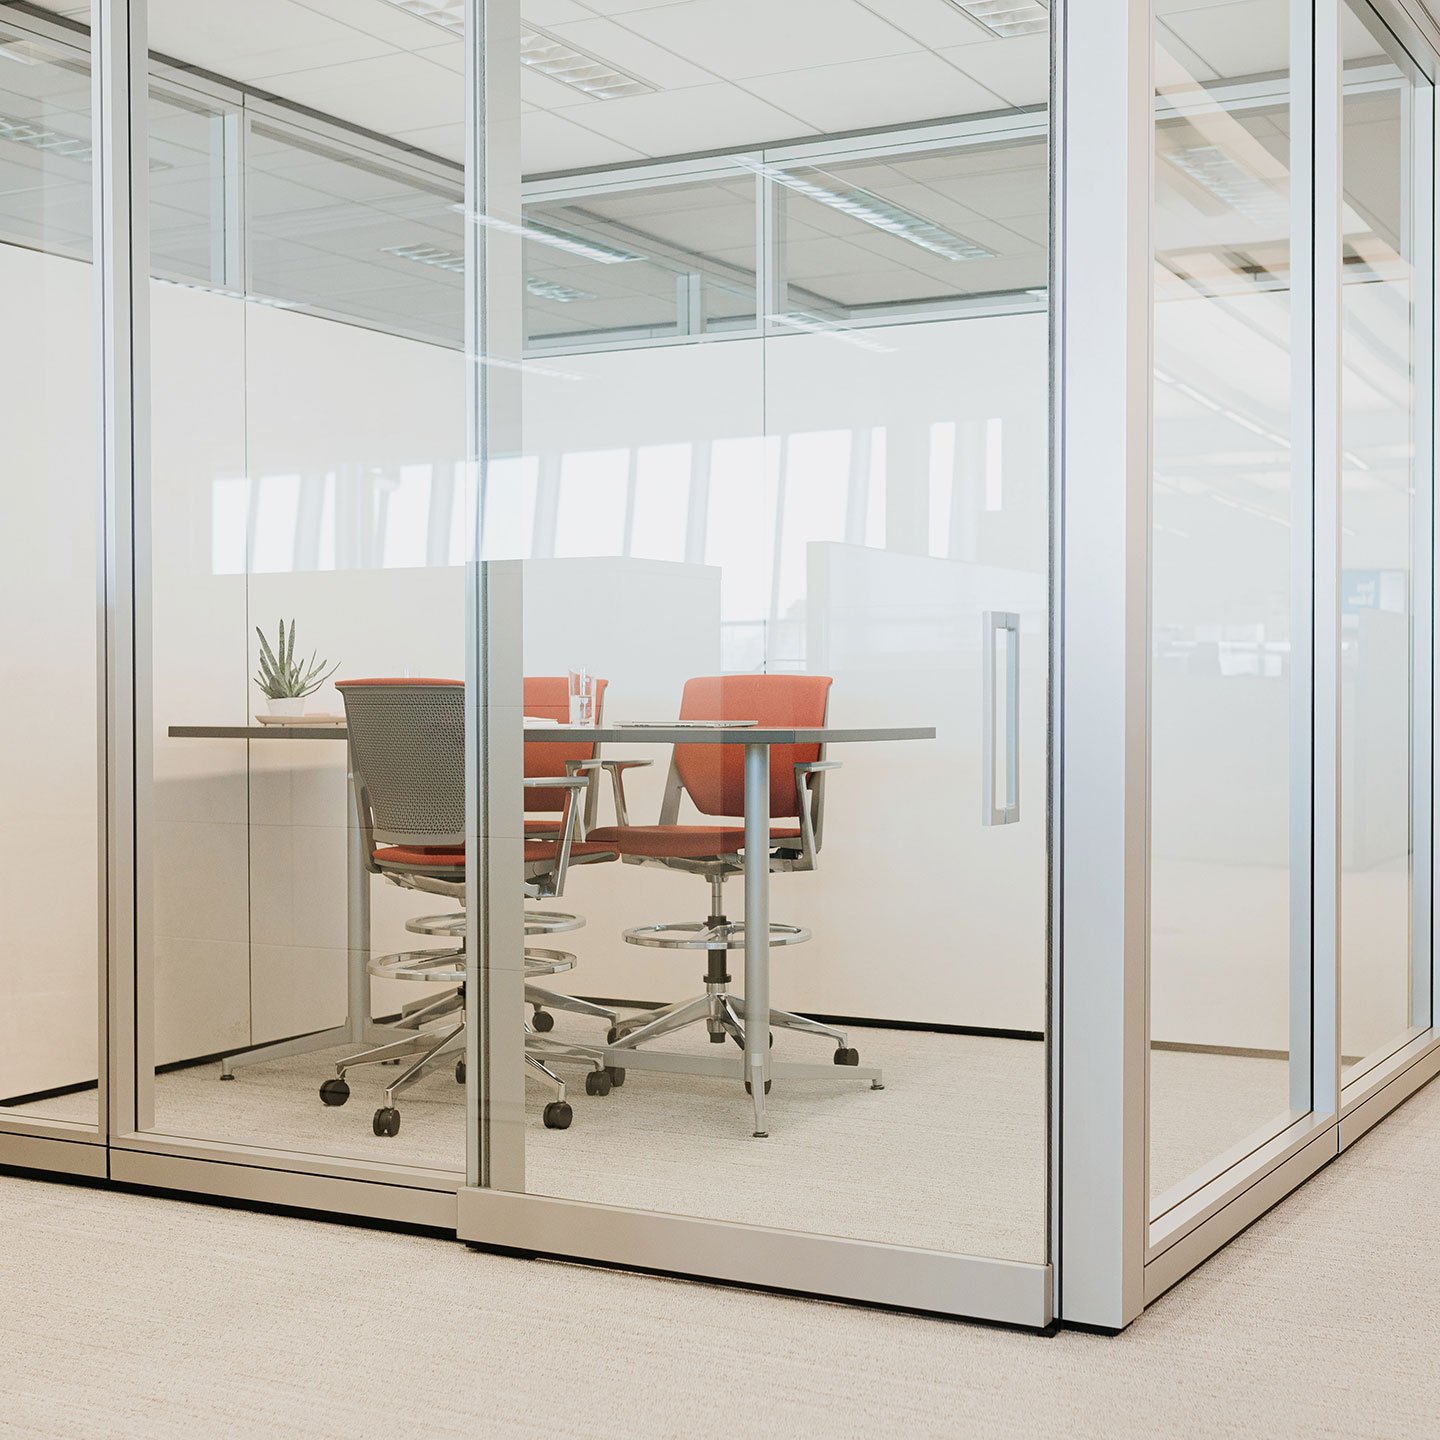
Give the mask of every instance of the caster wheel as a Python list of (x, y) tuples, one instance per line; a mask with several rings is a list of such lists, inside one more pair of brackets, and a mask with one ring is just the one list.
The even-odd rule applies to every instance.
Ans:
[(545, 1106), (543, 1114), (543, 1122), (546, 1128), (563, 1130), (569, 1128), (573, 1118), (573, 1112), (571, 1106), (564, 1102), (551, 1102)]
[(324, 1082), (319, 1089), (319, 1096), (324, 1104), (331, 1107), (344, 1105), (350, 1097), (350, 1088), (344, 1078), (333, 1078)]
[(585, 1090), (587, 1095), (594, 1096), (604, 1096), (609, 1094), (613, 1083), (607, 1070), (599, 1070), (587, 1073), (585, 1079)]
[[(767, 1095), (771, 1092), (772, 1080), (766, 1080), (764, 1089), (764, 1093)], [(745, 1083), (745, 1089), (747, 1094), (753, 1094), (753, 1088), (751, 1082), (747, 1080)]]
[(466, 1081), (467, 1066), (464, 1059), (460, 1059), (456, 1061), (455, 1070), (455, 1079), (458, 1084), (464, 1085)]
[(626, 1069), (622, 1067), (612, 1066), (609, 1069), (609, 1074), (613, 1088), (618, 1088), (624, 1085), (626, 1078)]
[(376, 1111), (373, 1120), (373, 1128), (375, 1135), (392, 1137), (398, 1134), (400, 1126), (400, 1112), (394, 1107), (382, 1107)]
[(555, 1021), (553, 1015), (543, 1010), (536, 1009), (531, 1022), (534, 1030), (542, 1034), (553, 1030)]
[(843, 1047), (836, 1050), (833, 1057), (833, 1061), (836, 1065), (857, 1066), (860, 1060), (857, 1049)]
[(608, 1031), (606, 1036), (607, 1044), (615, 1044), (621, 1037), (621, 1032), (618, 1026), (611, 1026)]
[(236, 1078), (233, 1073), (225, 1073), (223, 1070), (219, 1078), (223, 1082), (233, 1082)]

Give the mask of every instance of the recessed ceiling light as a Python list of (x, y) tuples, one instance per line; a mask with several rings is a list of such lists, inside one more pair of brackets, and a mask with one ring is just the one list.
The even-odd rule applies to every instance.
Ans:
[(1217, 145), (1199, 145), (1164, 151), (1165, 159), (1231, 209), (1262, 228), (1272, 228), (1289, 223), (1288, 197), (1234, 159)]
[(521, 35), (520, 57), (522, 65), (575, 88), (597, 99), (621, 98), (655, 92), (655, 87), (615, 69), (608, 64), (541, 31), (526, 28)]
[(974, 241), (947, 230), (937, 224), (868, 192), (859, 190), (834, 190), (777, 165), (737, 157), (737, 163), (809, 198), (915, 245), (944, 259), (955, 261), (969, 261), (995, 258), (996, 252)]
[(390, 4), (442, 27), (457, 35), (464, 35), (464, 0), (390, 0)]
[(561, 284), (538, 277), (527, 277), (525, 284), (527, 292), (536, 297), (560, 303), (568, 303), (598, 298), (594, 293)]
[(1049, 28), (1048, 0), (949, 0), (954, 6), (997, 36), (1005, 38), (1044, 32)]
[[(480, 224), (504, 233), (517, 235), (524, 239), (548, 245), (579, 257), (603, 264), (627, 263), (642, 260), (643, 256), (602, 242), (589, 240), (534, 222), (520, 224), (483, 214), (472, 216)], [(456, 204), (450, 208), (462, 214), (466, 213), (463, 205)]]
[(454, 272), (463, 273), (465, 267), (464, 254), (428, 244), (414, 244), (381, 247), (381, 253), (391, 255), (417, 263)]
[(0, 115), (0, 138), (20, 145), (88, 163), (93, 158), (90, 139), (59, 131), (51, 130), (17, 118)]

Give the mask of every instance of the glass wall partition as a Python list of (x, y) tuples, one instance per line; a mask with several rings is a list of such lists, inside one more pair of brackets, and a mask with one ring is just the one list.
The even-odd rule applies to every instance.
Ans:
[[(142, 887), (138, 1137), (127, 1144), (175, 1153), (242, 1152), (256, 1164), (332, 1173), (404, 1167), (413, 1185), (452, 1191), (463, 1175), (465, 1146), (456, 920), (463, 910), (455, 862), (436, 813), (408, 817), (416, 863), (382, 866), (374, 855), (397, 820), (377, 820), (369, 800), (392, 760), (371, 757), (381, 779), (349, 765), (343, 683), (375, 680), (365, 696), (399, 697), (408, 678), (435, 678), (464, 694), (462, 550), (468, 527), (463, 328), (463, 54), (460, 36), (379, 0), (363, 0), (343, 20), (297, 9), (240, 38), (218, 2), (151, 14), (151, 49), (216, 77), (189, 91), (175, 82), (150, 109), (151, 149), (161, 168), (150, 193), (155, 280), (150, 288), (152, 465), (145, 544), (151, 673), (142, 677), (148, 862)], [(454, 773), (449, 813), (463, 804), (463, 773)], [(424, 936), (406, 926), (439, 915)], [(412, 967), (395, 957), (427, 951)]]
[(0, 601), (8, 621), (0, 661), (0, 792), (7, 816), (0, 845), (0, 906), (5, 955), (0, 965), (0, 1125), (64, 1135), (72, 1124), (96, 1133), (102, 841), (100, 683), (104, 636), (97, 598), (102, 512), (98, 480), (91, 233), (92, 152), (89, 48), (85, 34), (40, 35), (0, 22), (0, 285), (6, 318), (0, 418), (6, 480), (0, 505)]
[[(1307, 526), (1308, 505), (1297, 505), (1294, 474), (1293, 393), (1308, 371), (1293, 354), (1292, 58), (1291, 0), (1249, 5), (1242, 38), (1218, 8), (1160, 1), (1155, 5), (1154, 394), (1153, 402), (1149, 1194), (1157, 1216), (1309, 1108), (1308, 934), (1292, 932), (1292, 900), (1308, 896), (1308, 833), (1297, 843), (1291, 812), (1309, 777), (1297, 780), (1296, 722), (1309, 727), (1308, 648), (1308, 569), (1295, 569), (1295, 534)], [(1292, 1036), (1292, 999), (1305, 1011), (1302, 1043)]]
[(1346, 1080), (1355, 1079), (1430, 1025), (1429, 807), (1430, 615), (1432, 370), (1434, 109), (1432, 86), (1394, 36), (1363, 0), (1347, 4), (1346, 55), (1341, 116), (1343, 149), (1341, 599), (1341, 1017), (1342, 1066)]
[[(531, 950), (564, 952), (564, 974), (526, 993), (535, 1059), (558, 1043), (603, 1059), (610, 1093), (587, 1094), (572, 1068), (564, 1129), (528, 1095), (523, 1127), (490, 1126), (506, 1175), (492, 1189), (584, 1206), (595, 1227), (643, 1213), (630, 1263), (660, 1263), (670, 1220), (719, 1222), (841, 1241), (905, 1246), (931, 1256), (1046, 1263), (1049, 616), (1049, 24), (996, 25), (941, 6), (916, 30), (847, 3), (793, 55), (769, 32), (760, 58), (719, 4), (546, 27), (545, 42), (587, 55), (640, 89), (586, 95), (537, 62), (522, 71), (524, 166), (549, 172), (526, 189), (524, 285), (532, 361), (523, 368), (523, 668), (526, 713), (567, 715), (565, 684), (592, 677), (602, 722), (587, 851), (552, 904), (577, 923)], [(826, 723), (842, 738), (770, 750), (771, 834), (746, 844), (741, 789), (745, 729)], [(507, 1216), (558, 1213), (480, 1195), (474, 1239)], [(763, 887), (774, 927), (770, 945), (744, 944)], [(745, 1068), (769, 1053), (763, 1116)], [(615, 162), (601, 173), (563, 177), (566, 136), (573, 167)], [(544, 761), (543, 730), (529, 729), (526, 766)], [(887, 132), (845, 141), (826, 136), (880, 123)], [(558, 710), (536, 710), (548, 685), (563, 697)], [(490, 1023), (517, 1030), (523, 1016), (503, 1010)]]

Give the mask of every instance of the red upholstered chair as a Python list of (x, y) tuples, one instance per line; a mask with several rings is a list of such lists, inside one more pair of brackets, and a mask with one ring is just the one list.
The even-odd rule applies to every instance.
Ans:
[[(336, 682), (345, 704), (352, 777), (368, 869), (392, 884), (465, 902), (465, 822), (464, 683), (431, 679), (369, 679)], [(395, 1135), (400, 1125), (395, 1097), (442, 1063), (455, 1059), (456, 1079), (463, 1081), (465, 1018), (463, 939), (458, 946), (372, 957), (367, 965), (372, 975), (448, 986), (437, 999), (406, 1007), (400, 1025), (416, 1035), (345, 1058), (319, 1092), (326, 1105), (343, 1105), (350, 1095), (345, 1073), (358, 1066), (408, 1058), (415, 1062), (387, 1087), (373, 1124), (376, 1135)], [(570, 865), (614, 860), (614, 850), (579, 839), (581, 807), (591, 777), (563, 773), (524, 783), (561, 795), (558, 834), (524, 839), (525, 894), (534, 899), (560, 895)], [(525, 1066), (553, 1085), (555, 1097), (544, 1109), (548, 1128), (567, 1128), (572, 1118), (564, 1084), (549, 1065), (572, 1060), (587, 1066), (587, 1093), (607, 1094), (614, 1078), (597, 1053), (578, 1047), (551, 1047), (526, 1035)], [(424, 917), (409, 926), (422, 934), (463, 935), (463, 914)]]
[[(558, 838), (562, 833), (574, 788), (546, 788), (540, 783), (547, 778), (583, 776), (588, 781), (578, 832), (581, 841), (595, 817), (597, 796), (597, 744), (528, 742), (524, 747), (524, 787), (525, 830), (527, 841)], [(613, 1010), (527, 982), (524, 1000), (532, 1006), (531, 1024), (537, 1032), (550, 1032), (555, 1022), (548, 1010), (558, 1010), (599, 1019), (612, 1026), (617, 1018)], [(523, 708), (525, 716), (569, 722), (569, 680), (564, 676), (523, 678)], [(526, 934), (543, 935), (578, 929), (584, 924), (580, 917), (555, 911), (529, 909), (526, 913)], [(602, 725), (607, 680), (595, 679), (595, 722)]]
[[(727, 952), (744, 948), (744, 925), (726, 916), (723, 891), (725, 880), (743, 874), (744, 751), (741, 745), (675, 745), (657, 825), (630, 824), (622, 781), (626, 770), (649, 761), (604, 760), (600, 763), (612, 778), (618, 824), (588, 831), (591, 842), (618, 851), (625, 862), (701, 876), (709, 882), (710, 910), (706, 920), (641, 926), (623, 932), (628, 943), (706, 953), (705, 995), (617, 1022), (610, 1032), (611, 1048), (629, 1048), (702, 1020), (712, 1042), (744, 1044), (745, 1001), (730, 991)], [(826, 724), (830, 677), (786, 674), (749, 674), (694, 678), (685, 684), (680, 710), (681, 720), (754, 720), (761, 728), (818, 727)], [(775, 745), (770, 754), (770, 872), (814, 870), (823, 837), (825, 776), (839, 763), (826, 760), (819, 745)], [(768, 1024), (834, 1040), (836, 1064), (857, 1065), (859, 1060), (842, 1031), (800, 1015), (772, 1009)], [(770, 945), (789, 945), (810, 939), (810, 932), (795, 926), (771, 924)], [(686, 797), (709, 823), (680, 824), (681, 802)]]

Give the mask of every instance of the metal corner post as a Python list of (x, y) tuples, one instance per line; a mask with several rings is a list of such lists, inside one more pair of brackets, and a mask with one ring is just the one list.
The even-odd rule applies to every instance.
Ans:
[(521, 439), (522, 374), (519, 0), (468, 0), (465, 9), (466, 93), (465, 256), (467, 445), (471, 515), (465, 590), (466, 630), (467, 934), (467, 1185), (524, 1189), (523, 970), (522, 870), (520, 862), (522, 745), (522, 590), (520, 564), (495, 556), (486, 525), (510, 503)]
[(1152, 370), (1151, 189), (1153, 115), (1150, 0), (1090, 0), (1065, 5), (1057, 41), (1055, 114), (1056, 174), (1055, 414), (1059, 514), (1057, 540), (1059, 657), (1056, 676), (1060, 745), (1056, 848), (1058, 965), (1053, 1004), (1057, 1051), (1052, 1119), (1057, 1131), (1053, 1185), (1057, 1313), (1063, 1320), (1117, 1329), (1129, 1323), (1142, 1309), (1147, 1216), (1149, 491)]
[(94, 262), (98, 300), (100, 455), (104, 526), (105, 863), (103, 877), (105, 943), (102, 956), (107, 1128), (112, 1135), (147, 1126), (146, 1088), (137, 1080), (150, 1062), (149, 1030), (137, 1020), (149, 1014), (143, 981), (150, 955), (147, 898), (150, 653), (148, 611), (142, 592), (149, 484), (148, 181), (146, 0), (92, 0), (92, 99), (97, 140), (93, 170)]

